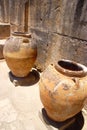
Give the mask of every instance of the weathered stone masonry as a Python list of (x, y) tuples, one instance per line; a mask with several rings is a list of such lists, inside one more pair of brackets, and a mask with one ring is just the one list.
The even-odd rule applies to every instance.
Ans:
[(11, 32), (14, 31), (26, 31), (31, 32), (33, 37), (33, 43), (34, 41), (37, 45), (38, 51), (38, 55), (35, 65), (36, 63), (37, 68), (39, 68), (43, 70), (51, 63), (55, 63), (58, 59), (63, 58), (73, 60), (81, 63), (87, 66), (87, 35), (86, 37), (87, 31), (87, 0), (43, 0), (9, 0), (9, 14), (8, 12), (10, 18), (9, 22), (11, 25)]

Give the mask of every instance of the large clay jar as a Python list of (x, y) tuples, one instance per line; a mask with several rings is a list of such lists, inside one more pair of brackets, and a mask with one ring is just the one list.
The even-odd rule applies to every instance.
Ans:
[(55, 121), (64, 121), (72, 117), (78, 113), (80, 112), (84, 105), (84, 102), (87, 96), (87, 70), (86, 66), (83, 65), (69, 60), (62, 59), (58, 61), (58, 62), (55, 66), (53, 65), (49, 65), (43, 73), (42, 72), (41, 78), (39, 82), (40, 93), (40, 97), (43, 105), (47, 113), (48, 117)]
[(13, 32), (15, 33), (12, 33), (11, 37), (7, 39), (7, 40), (3, 49), (3, 54), (7, 64), (13, 74), (14, 75), (18, 77), (24, 77), (28, 75), (35, 62), (37, 55), (37, 49), (36, 44), (33, 44), (32, 41), (31, 35), (27, 33), (17, 32)]

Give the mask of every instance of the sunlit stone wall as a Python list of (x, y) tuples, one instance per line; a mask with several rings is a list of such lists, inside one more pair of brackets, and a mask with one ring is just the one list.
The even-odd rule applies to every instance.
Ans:
[(9, 0), (0, 0), (0, 23), (9, 23)]
[(11, 28), (11, 32), (15, 31), (32, 32), (33, 42), (37, 44), (38, 54), (37, 59), (35, 65), (42, 70), (44, 70), (49, 64), (57, 62), (60, 58), (63, 58), (73, 60), (81, 63), (87, 66), (87, 16), (87, 0), (71, 0), (73, 1), (65, 0), (0, 0), (0, 23), (5, 22), (10, 23)]
[(11, 32), (16, 31), (28, 31), (28, 27), (30, 22), (29, 21), (29, 0), (0, 0), (0, 23), (4, 23), (7, 24), (5, 23), (10, 23), (11, 27)]
[(87, 66), (87, 1), (85, 0), (71, 0), (73, 1), (65, 0), (31, 0), (30, 4), (30, 8), (31, 14), (30, 12), (31, 20), (31, 30), (33, 34), (38, 47), (38, 54), (37, 63), (36, 61), (37, 66), (43, 69), (49, 65), (47, 64), (54, 63), (61, 58), (63, 58), (73, 60), (81, 63)]

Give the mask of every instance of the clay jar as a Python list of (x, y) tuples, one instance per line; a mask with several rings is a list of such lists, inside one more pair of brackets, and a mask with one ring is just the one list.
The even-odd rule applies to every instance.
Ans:
[(87, 96), (87, 70), (86, 66), (83, 65), (69, 60), (61, 59), (61, 61), (60, 59), (56, 65), (49, 65), (46, 70), (42, 73), (41, 78), (39, 82), (40, 96), (42, 103), (47, 113), (48, 117), (50, 117), (52, 120), (62, 122), (60, 121), (64, 121), (72, 117), (78, 113), (79, 112), (80, 112), (84, 105), (84, 102)]
[(37, 49), (36, 45), (32, 43), (32, 41), (31, 34), (19, 32), (15, 32), (10, 36), (11, 37), (7, 39), (5, 45), (3, 49), (3, 54), (7, 64), (9, 68), (13, 74), (14, 75), (18, 77), (24, 77), (28, 75), (35, 62), (37, 55)]

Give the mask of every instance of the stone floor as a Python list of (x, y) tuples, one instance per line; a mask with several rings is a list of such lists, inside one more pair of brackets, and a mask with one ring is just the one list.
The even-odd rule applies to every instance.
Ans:
[(60, 123), (51, 121), (47, 116), (40, 99), (39, 94), (39, 88), (38, 83), (40, 78), (40, 74), (35, 70), (33, 69), (29, 75), (25, 78), (21, 79), (14, 76), (12, 74), (7, 66), (7, 65), (4, 59), (2, 60), (0, 60), (0, 130), (87, 130), (87, 113), (85, 109), (82, 110), (82, 113), (77, 114), (76, 116), (64, 122)]

